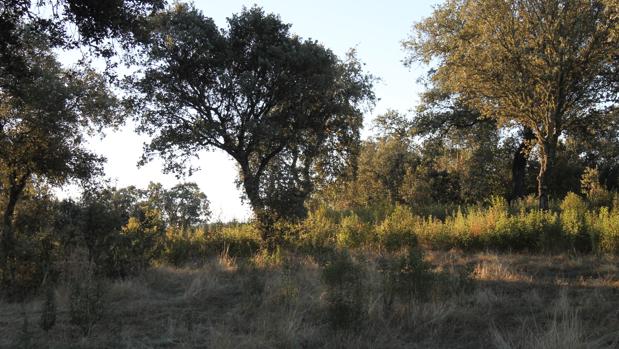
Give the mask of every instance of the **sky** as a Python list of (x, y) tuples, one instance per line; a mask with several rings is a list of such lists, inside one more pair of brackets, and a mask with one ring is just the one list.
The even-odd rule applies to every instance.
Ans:
[[(422, 88), (417, 80), (425, 74), (426, 67), (418, 65), (409, 70), (401, 61), (406, 57), (400, 42), (409, 36), (413, 23), (431, 14), (432, 8), (439, 0), (388, 0), (380, 1), (324, 0), (302, 1), (280, 0), (251, 1), (235, 0), (198, 0), (193, 3), (207, 16), (213, 18), (219, 27), (227, 27), (226, 18), (241, 11), (243, 7), (260, 6), (267, 12), (280, 15), (283, 22), (292, 24), (291, 32), (302, 37), (316, 40), (342, 57), (352, 48), (356, 49), (358, 58), (365, 64), (365, 71), (381, 79), (375, 85), (374, 91), (379, 100), (373, 110), (365, 114), (363, 134), (365, 138), (371, 134), (371, 120), (389, 109), (408, 112), (416, 106)], [(179, 179), (172, 174), (162, 174), (162, 161), (156, 160), (138, 169), (137, 163), (142, 153), (143, 144), (148, 141), (147, 137), (135, 134), (133, 123), (129, 123), (116, 132), (108, 131), (103, 139), (97, 138), (90, 141), (92, 149), (107, 158), (105, 173), (114, 185), (121, 187), (133, 185), (144, 189), (150, 181), (159, 182), (168, 188), (182, 181), (195, 181), (210, 200), (213, 221), (246, 220), (252, 215), (249, 206), (241, 201), (241, 192), (236, 186), (237, 171), (234, 161), (222, 151), (201, 152), (193, 164), (201, 168), (191, 176)], [(60, 196), (70, 191), (66, 187)]]

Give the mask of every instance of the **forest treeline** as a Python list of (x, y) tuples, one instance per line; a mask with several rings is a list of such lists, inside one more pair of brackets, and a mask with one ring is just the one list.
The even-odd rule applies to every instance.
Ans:
[[(22, 296), (59, 276), (59, 266), (80, 250), (100, 274), (120, 278), (159, 262), (181, 264), (224, 249), (233, 254), (254, 253), (261, 248), (271, 254), (285, 247), (310, 251), (339, 247), (369, 247), (392, 250), (421, 245), (442, 248), (619, 252), (619, 5), (616, 0), (578, 1), (556, 0), (448, 0), (436, 7), (431, 16), (417, 23), (402, 44), (408, 67), (424, 64), (428, 69), (419, 107), (414, 112), (390, 111), (375, 118), (373, 137), (360, 139), (363, 117), (377, 101), (372, 88), (377, 79), (365, 70), (353, 51), (341, 58), (318, 42), (293, 34), (291, 25), (255, 6), (230, 16), (224, 29), (191, 4), (146, 0), (98, 1), (60, 0), (3, 0), (0, 6), (0, 181), (2, 220), (0, 279), (4, 293), (12, 297)], [(122, 127), (128, 119), (136, 122), (138, 132), (149, 136), (140, 165), (158, 157), (164, 161), (164, 170), (181, 176), (193, 171), (190, 160), (203, 151), (218, 149), (228, 154), (238, 166), (237, 182), (254, 214), (251, 224), (208, 223), (208, 200), (195, 184), (187, 183), (166, 189), (155, 183), (145, 189), (111, 187), (102, 179), (104, 159), (87, 147), (86, 137), (99, 135), (105, 129)], [(81, 198), (60, 200), (51, 195), (51, 188), (77, 182), (84, 189)], [(57, 53), (77, 48), (86, 55), (71, 68), (59, 62)], [(107, 63), (102, 73), (92, 67), (93, 58)], [(132, 74), (120, 75), (119, 64)]]

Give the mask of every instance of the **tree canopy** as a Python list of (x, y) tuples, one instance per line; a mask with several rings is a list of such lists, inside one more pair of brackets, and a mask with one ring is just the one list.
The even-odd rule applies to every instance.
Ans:
[(20, 50), (13, 53), (22, 58), (27, 73), (17, 78), (10, 75), (1, 75), (0, 102), (0, 192), (2, 196), (3, 221), (2, 250), (4, 258), (11, 254), (13, 239), (12, 219), (15, 207), (25, 187), (34, 179), (54, 185), (60, 185), (71, 179), (87, 179), (101, 171), (100, 165), (104, 159), (85, 148), (84, 133), (99, 131), (101, 127), (114, 124), (120, 120), (116, 100), (102, 77), (90, 69), (64, 69), (51, 51), (48, 38), (22, 27)]
[(144, 68), (137, 79), (130, 82), (141, 131), (154, 137), (146, 148), (145, 161), (155, 154), (163, 156), (168, 171), (181, 171), (187, 168), (185, 161), (202, 150), (216, 148), (226, 151), (239, 165), (239, 181), (258, 219), (283, 213), (280, 203), (271, 200), (273, 193), (292, 190), (303, 199), (311, 192), (313, 179), (320, 174), (325, 175), (350, 159), (359, 141), (359, 129), (362, 123), (362, 105), (373, 100), (371, 77), (363, 73), (360, 64), (352, 57), (347, 61), (341, 61), (334, 53), (312, 40), (304, 40), (290, 33), (290, 25), (283, 23), (278, 16), (264, 13), (259, 7), (250, 8), (230, 17), (227, 29), (219, 29), (213, 21), (191, 6), (179, 4), (164, 13), (155, 16), (151, 24), (151, 35), (144, 47)]
[(592, 111), (608, 103), (616, 103), (618, 98), (613, 86), (617, 81), (614, 73), (618, 46), (614, 31), (617, 27), (616, 8), (603, 1), (531, 0), (508, 1), (496, 0), (469, 1), (451, 0), (437, 8), (431, 16), (416, 25), (414, 34), (404, 45), (410, 53), (409, 62), (419, 60), (429, 63), (435, 59), (437, 66), (431, 73), (431, 82), (441, 90), (453, 93), (469, 107), (480, 112), (485, 117), (492, 118), (502, 123), (514, 122), (532, 129), (540, 151), (540, 169), (538, 177), (538, 192), (541, 208), (547, 208), (548, 185), (555, 159), (558, 139), (568, 129), (590, 115)]

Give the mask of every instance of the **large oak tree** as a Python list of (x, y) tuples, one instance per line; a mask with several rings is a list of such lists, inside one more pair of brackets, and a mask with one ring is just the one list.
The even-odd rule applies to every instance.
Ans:
[(548, 208), (548, 187), (556, 156), (558, 139), (567, 130), (592, 114), (592, 110), (617, 102), (618, 96), (612, 85), (616, 83), (616, 58), (619, 47), (617, 37), (613, 33), (617, 27), (616, 6), (609, 6), (614, 1), (556, 0), (450, 0), (437, 8), (432, 15), (415, 26), (415, 34), (403, 44), (410, 51), (410, 61), (436, 62), (436, 69), (431, 72), (431, 81), (439, 89), (453, 93), (466, 104), (486, 117), (497, 119), (500, 123), (515, 122), (533, 131), (540, 154), (540, 168), (538, 176), (538, 191), (540, 208)]
[[(141, 125), (140, 130), (154, 137), (146, 149), (146, 160), (156, 153), (166, 159), (167, 170), (180, 171), (185, 168), (185, 161), (202, 150), (217, 148), (229, 154), (239, 165), (239, 181), (258, 220), (263, 226), (263, 238), (269, 241), (271, 220), (284, 216), (299, 214), (298, 210), (289, 210), (291, 205), (298, 207), (312, 190), (314, 180), (318, 175), (326, 176), (353, 155), (359, 142), (359, 129), (362, 124), (362, 106), (373, 99), (370, 77), (364, 74), (356, 60), (341, 61), (334, 53), (312, 40), (304, 40), (290, 33), (290, 25), (283, 23), (278, 16), (266, 14), (256, 6), (229, 17), (227, 29), (219, 29), (213, 21), (191, 6), (180, 4), (153, 19), (150, 38), (144, 48), (144, 68), (132, 82), (135, 106)], [(297, 196), (290, 205), (281, 201)]]

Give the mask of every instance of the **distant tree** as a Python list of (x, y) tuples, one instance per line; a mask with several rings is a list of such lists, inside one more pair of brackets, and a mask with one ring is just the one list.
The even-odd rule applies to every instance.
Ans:
[(273, 219), (286, 214), (280, 201), (273, 202), (271, 189), (283, 194), (290, 190), (301, 198), (295, 200), (297, 206), (313, 190), (313, 181), (319, 176), (326, 177), (342, 163), (349, 161), (359, 141), (359, 129), (362, 123), (361, 104), (372, 100), (371, 78), (362, 73), (360, 65), (353, 59), (343, 63), (330, 51), (314, 41), (303, 40), (289, 33), (290, 27), (274, 15), (266, 14), (259, 8), (246, 9), (228, 19), (228, 29), (220, 30), (211, 19), (192, 7), (179, 4), (167, 12), (156, 16), (152, 24), (151, 35), (144, 48), (144, 69), (131, 84), (141, 131), (154, 137), (146, 149), (145, 162), (157, 153), (164, 158), (167, 171), (183, 171), (186, 160), (204, 149), (218, 148), (229, 154), (239, 165), (239, 181), (258, 221), (263, 225), (263, 239), (270, 240), (272, 233), (269, 228)]
[(414, 37), (404, 43), (410, 54), (410, 61), (421, 60), (427, 63), (437, 60), (437, 67), (431, 74), (432, 83), (441, 90), (456, 94), (466, 105), (480, 112), (483, 116), (496, 119), (501, 123), (515, 122), (532, 130), (536, 139), (540, 157), (538, 180), (539, 208), (548, 209), (548, 189), (555, 162), (559, 137), (576, 122), (582, 122), (592, 111), (606, 103), (617, 103), (618, 95), (610, 92), (616, 81), (614, 75), (619, 40), (614, 34), (619, 18), (609, 1), (535, 0), (486, 0), (478, 1), (450, 0), (435, 10), (432, 16), (417, 24)]
[(185, 233), (188, 229), (207, 221), (211, 214), (209, 207), (209, 202), (206, 196), (200, 189), (196, 183), (188, 183), (178, 184), (162, 193), (163, 212), (164, 212), (169, 225), (179, 229)]
[(26, 62), (27, 73), (18, 78), (1, 74), (0, 103), (0, 192), (2, 196), (2, 272), (10, 275), (4, 280), (10, 280), (13, 270), (11, 264), (15, 239), (13, 225), (14, 212), (24, 188), (35, 178), (53, 185), (60, 185), (72, 179), (87, 179), (101, 171), (100, 165), (104, 159), (88, 151), (84, 145), (84, 135), (88, 132), (94, 133), (104, 126), (114, 124), (118, 119), (115, 100), (102, 77), (90, 70), (72, 70), (62, 68), (50, 50), (48, 40), (26, 27), (22, 30), (20, 51), (14, 53)]

